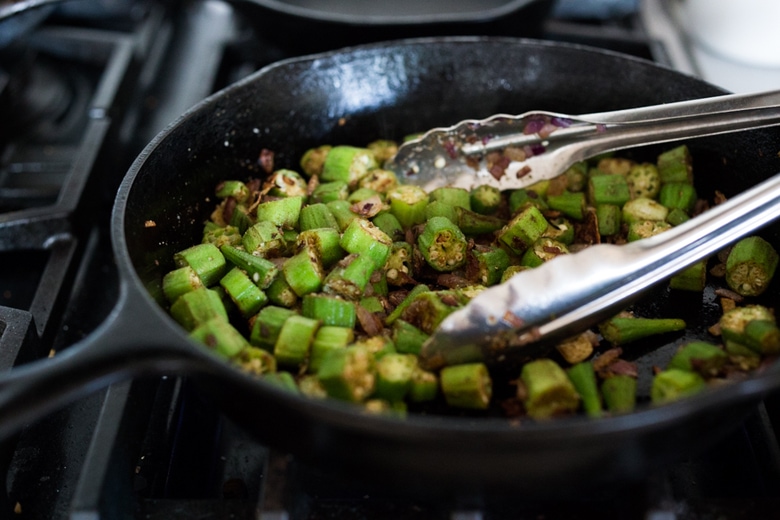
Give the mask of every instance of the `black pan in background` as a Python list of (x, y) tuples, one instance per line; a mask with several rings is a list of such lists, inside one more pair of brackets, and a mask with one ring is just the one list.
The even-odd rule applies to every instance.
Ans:
[[(419, 492), (430, 497), (443, 493), (488, 493), (560, 497), (588, 497), (641, 479), (654, 469), (705, 449), (738, 426), (762, 396), (780, 384), (777, 364), (748, 380), (659, 408), (648, 408), (623, 416), (592, 420), (580, 416), (540, 422), (516, 422), (470, 414), (448, 417), (412, 413), (404, 420), (372, 416), (339, 402), (305, 399), (271, 387), (229, 367), (192, 342), (158, 303), (161, 277), (172, 267), (172, 254), (200, 240), (203, 222), (214, 207), (213, 188), (221, 179), (261, 175), (256, 158), (263, 147), (276, 151), (276, 166), (295, 168), (303, 151), (318, 144), (364, 144), (376, 138), (399, 138), (412, 132), (500, 112), (519, 113), (532, 109), (585, 113), (715, 95), (723, 90), (647, 61), (580, 46), (520, 39), (471, 37), (388, 42), (281, 62), (261, 71), (200, 103), (155, 138), (131, 167), (118, 192), (112, 220), (112, 238), (121, 280), (121, 299), (105, 323), (93, 336), (50, 359), (6, 377), (0, 395), (0, 433), (6, 433), (64, 402), (106, 384), (138, 374), (174, 373), (190, 375), (203, 393), (262, 442), (298, 456), (304, 463), (401, 492)], [(780, 171), (780, 133), (775, 128), (690, 141), (700, 196), (710, 198), (716, 189), (730, 196)], [(692, 326), (683, 336), (666, 337), (663, 343), (637, 345), (627, 354), (645, 368), (663, 366), (681, 340), (704, 338), (719, 309), (713, 293), (680, 297), (660, 288), (643, 305), (643, 315), (658, 316), (682, 311)], [(780, 229), (775, 224), (762, 232), (780, 246)], [(778, 282), (769, 291), (766, 304), (778, 306)], [(654, 157), (659, 147), (636, 150), (637, 157)]]
[(514, 12), (537, 0), (396, 0), (388, 1), (366, 0), (249, 0), (263, 7), (289, 15), (312, 20), (348, 24), (371, 25), (419, 25), (437, 23), (470, 22), (480, 22), (491, 21)]

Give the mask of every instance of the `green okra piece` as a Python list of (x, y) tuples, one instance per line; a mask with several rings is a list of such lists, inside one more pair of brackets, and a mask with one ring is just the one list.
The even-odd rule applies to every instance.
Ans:
[(277, 277), (265, 291), (269, 299), (269, 301), (278, 306), (289, 308), (293, 307), (298, 301), (298, 296), (283, 275)]
[(346, 182), (342, 181), (334, 181), (330, 182), (325, 182), (321, 183), (313, 189), (309, 199), (309, 203), (322, 203), (326, 204), (332, 201), (338, 200), (342, 200), (346, 201), (349, 195), (349, 188)]
[(627, 413), (633, 411), (636, 405), (637, 381), (635, 377), (623, 374), (619, 374), (608, 377), (604, 380), (601, 386), (601, 390), (607, 410), (613, 413)]
[(397, 218), (391, 212), (381, 212), (372, 218), (373, 224), (388, 236), (391, 240), (396, 241), (403, 240), (404, 236), (405, 236), (403, 228)]
[(354, 342), (355, 336), (354, 329), (346, 327), (323, 325), (318, 329), (310, 348), (310, 352), (307, 369), (312, 373), (317, 373), (325, 356), (332, 350), (341, 349), (345, 348)]
[(578, 221), (582, 220), (584, 216), (584, 212), (586, 204), (586, 198), (584, 192), (573, 192), (567, 190), (557, 195), (548, 195), (547, 200), (550, 209), (559, 211), (564, 215)]
[(692, 159), (688, 147), (684, 144), (661, 153), (657, 158), (656, 165), (662, 183), (678, 182), (693, 183), (692, 164)]
[(405, 308), (400, 317), (416, 326), (426, 333), (431, 334), (447, 316), (456, 310), (466, 302), (456, 291), (432, 291), (422, 292), (416, 295), (409, 305)]
[(753, 321), (766, 321), (775, 322), (775, 318), (773, 312), (768, 308), (762, 305), (756, 304), (752, 304), (733, 308), (723, 313), (718, 324), (723, 338), (727, 340), (745, 345), (748, 341), (745, 331), (748, 324)]
[(702, 376), (696, 372), (672, 368), (658, 373), (654, 376), (651, 387), (651, 401), (655, 404), (661, 404), (673, 401), (702, 391), (706, 386), (706, 382)]
[(485, 363), (470, 363), (466, 364), (447, 366), (440, 371), (439, 378), (442, 393), (448, 405), (457, 408), (480, 409), (487, 409), (492, 398), (492, 380)]
[(248, 344), (233, 360), (241, 369), (253, 375), (260, 376), (270, 373), (276, 372), (277, 367), (275, 357), (269, 352), (263, 349)]
[(354, 342), (354, 346), (360, 346), (365, 348), (373, 355), (375, 360), (378, 360), (385, 355), (392, 353), (397, 353), (394, 342), (389, 337), (382, 335), (375, 335), (377, 336), (362, 337)]
[(268, 298), (264, 292), (258, 287), (248, 274), (238, 267), (234, 267), (220, 279), (220, 285), (225, 291), (243, 317), (248, 317), (253, 316), (264, 306), (269, 302)]
[(404, 229), (408, 229), (415, 225), (425, 222), (425, 209), (429, 202), (429, 198), (428, 193), (419, 186), (411, 185), (399, 185), (387, 193), (387, 200), (390, 205), (390, 211), (398, 220)]
[(636, 222), (651, 221), (663, 221), (668, 217), (669, 209), (665, 206), (653, 199), (643, 197), (639, 197), (626, 202), (622, 207), (622, 221), (631, 224)]
[(690, 220), (690, 216), (684, 211), (678, 208), (675, 208), (670, 210), (665, 220), (673, 226), (677, 226), (681, 224)]
[(519, 265), (511, 265), (503, 272), (500, 283), (503, 283), (507, 281), (515, 275), (530, 268), (531, 267)]
[(672, 226), (668, 223), (662, 220), (661, 221), (647, 220), (640, 220), (642, 221), (631, 222), (628, 229), (627, 240), (630, 242), (647, 238), (654, 236), (670, 229)]
[(662, 186), (657, 200), (664, 206), (670, 209), (680, 209), (688, 213), (692, 212), (697, 202), (697, 192), (693, 185), (686, 182), (669, 182)]
[(324, 281), (324, 291), (332, 294), (336, 294), (351, 300), (357, 300), (362, 297), (369, 283), (374, 272), (376, 271), (375, 260), (366, 255), (350, 254), (339, 262), (335, 266), (326, 277)]
[(565, 244), (549, 238), (541, 237), (531, 247), (527, 249), (521, 258), (520, 264), (529, 267), (537, 267), (563, 254), (568, 254), (569, 251)]
[(195, 328), (190, 331), (189, 336), (224, 358), (231, 359), (239, 355), (249, 344), (242, 334), (231, 325), (227, 320), (220, 317), (216, 317), (199, 323)]
[(287, 244), (282, 233), (276, 225), (268, 221), (260, 221), (255, 224), (246, 230), (242, 238), (242, 243), (245, 250), (251, 254), (255, 254), (267, 258), (283, 255), (287, 248)]
[(674, 355), (668, 363), (667, 368), (671, 368), (697, 372), (705, 378), (716, 376), (721, 370), (728, 360), (728, 354), (720, 347), (711, 343), (702, 341), (696, 341), (685, 344), (678, 348)]
[(385, 162), (394, 156), (398, 150), (398, 145), (394, 140), (386, 139), (378, 139), (369, 143), (367, 147), (374, 155), (376, 159), (380, 164)]
[(229, 245), (224, 245), (220, 249), (227, 261), (246, 272), (253, 283), (261, 289), (266, 289), (274, 280), (279, 274), (279, 270), (276, 264), (261, 256), (250, 253), (245, 250)]
[(231, 197), (239, 203), (244, 203), (250, 198), (250, 191), (244, 182), (237, 180), (225, 180), (217, 184), (215, 190), (215, 194), (218, 198), (223, 199)]
[(385, 308), (381, 301), (379, 297), (375, 296), (362, 297), (358, 305), (362, 308), (372, 313), (380, 313), (385, 311)]
[(535, 191), (521, 188), (511, 192), (509, 196), (508, 203), (510, 214), (514, 215), (529, 206), (535, 206), (538, 210), (543, 211), (549, 209), (549, 208), (545, 200)]
[(322, 360), (317, 375), (328, 396), (351, 402), (361, 402), (368, 398), (374, 391), (376, 380), (376, 362), (373, 356), (365, 346), (352, 345), (345, 348), (333, 350), (327, 353)]
[(243, 205), (237, 205), (234, 209), (229, 220), (228, 224), (238, 229), (240, 233), (244, 233), (254, 222), (252, 218), (249, 214), (249, 211), (247, 207)]
[(340, 230), (338, 223), (329, 208), (323, 203), (317, 203), (304, 206), (301, 210), (299, 218), (299, 229), (302, 231), (320, 228), (332, 228), (336, 230)]
[(396, 320), (400, 318), (403, 313), (415, 299), (418, 296), (423, 293), (430, 291), (429, 287), (424, 284), (414, 285), (402, 302), (396, 306), (396, 308), (386, 317), (385, 322), (386, 325), (391, 326)]
[(669, 287), (673, 289), (699, 292), (703, 291), (706, 285), (707, 261), (703, 260), (692, 265), (671, 277), (669, 281)]
[(506, 222), (505, 220), (495, 216), (481, 214), (455, 205), (454, 210), (457, 219), (452, 222), (456, 222), (459, 229), (466, 235), (479, 235), (491, 233), (502, 229)]
[(296, 239), (296, 249), (300, 251), (305, 248), (311, 248), (319, 257), (324, 268), (330, 268), (347, 254), (340, 245), (341, 235), (338, 230), (331, 228), (316, 228), (306, 230), (299, 233)]
[(432, 201), (425, 207), (425, 217), (426, 221), (437, 216), (445, 217), (457, 223), (458, 217), (455, 206), (449, 204), (441, 201)]
[(379, 167), (372, 152), (366, 148), (343, 145), (332, 147), (325, 158), (321, 175), (322, 181), (341, 181), (345, 182), (350, 186), (356, 186), (360, 179), (366, 176), (371, 169)]
[(606, 340), (614, 345), (621, 345), (656, 335), (679, 331), (685, 329), (686, 325), (685, 321), (681, 319), (667, 318), (646, 318), (618, 315), (600, 324), (598, 328), (602, 336)]
[(272, 351), (275, 345), (282, 327), (288, 318), (297, 314), (297, 312), (291, 309), (273, 305), (269, 305), (261, 309), (257, 315), (253, 318), (249, 340), (250, 344), (261, 348), (267, 351)]
[(266, 382), (278, 388), (295, 394), (299, 393), (299, 389), (294, 377), (290, 372), (284, 371), (274, 372), (264, 374), (262, 378), (264, 382)]
[(268, 195), (276, 197), (295, 197), (299, 196), (304, 198), (304, 202), (308, 195), (308, 189), (307, 182), (300, 173), (289, 169), (279, 169), (272, 173), (266, 181), (265, 185), (268, 190)]
[(185, 266), (171, 271), (164, 275), (162, 283), (162, 289), (169, 303), (175, 302), (181, 295), (203, 286), (202, 281), (193, 268), (189, 266)]
[(325, 272), (318, 254), (313, 248), (305, 247), (300, 252), (289, 258), (285, 261), (282, 267), (282, 271), (285, 279), (297, 296), (301, 297), (306, 294), (318, 291), (322, 288), (325, 276)]
[(411, 245), (406, 242), (401, 241), (399, 242), (394, 242), (392, 246), (391, 253), (386, 262), (384, 268), (387, 283), (399, 286), (409, 283), (413, 274), (413, 249)]
[(362, 408), (365, 413), (376, 415), (383, 415), (402, 418), (406, 416), (407, 408), (405, 401), (389, 401), (385, 399), (375, 398), (371, 398), (362, 403)]
[(408, 400), (415, 403), (424, 402), (428, 402), (434, 400), (438, 394), (439, 386), (439, 379), (435, 373), (425, 370), (418, 366), (416, 366), (412, 373), (409, 387), (407, 395)]
[(450, 272), (464, 265), (467, 259), (467, 251), (468, 243), (463, 233), (452, 221), (444, 217), (434, 217), (427, 221), (423, 231), (418, 237), (418, 247), (427, 264), (437, 271), (444, 272)]
[(190, 266), (197, 274), (200, 278), (203, 284), (208, 287), (215, 285), (224, 274), (227, 268), (225, 258), (217, 247), (209, 243), (201, 243), (178, 252), (174, 254), (174, 262), (177, 267), (181, 267)]
[(563, 173), (566, 178), (566, 190), (573, 192), (580, 192), (585, 190), (587, 186), (587, 182), (588, 178), (587, 173), (587, 161), (579, 161), (571, 166)]
[(538, 359), (525, 364), (521, 371), (520, 378), (526, 391), (523, 401), (528, 415), (533, 418), (541, 419), (575, 411), (579, 407), (580, 397), (565, 371), (555, 362), (549, 359)]
[(302, 308), (301, 312), (303, 316), (318, 320), (325, 325), (354, 328), (356, 321), (356, 312), (355, 303), (352, 301), (345, 300), (337, 296), (321, 293), (307, 294), (302, 298)]
[(371, 259), (376, 269), (383, 267), (391, 252), (393, 242), (391, 238), (369, 220), (361, 218), (353, 220), (344, 231), (341, 237), (340, 242), (341, 247), (348, 253), (361, 255)]
[(337, 200), (326, 203), (326, 205), (331, 211), (338, 224), (341, 231), (345, 230), (354, 219), (359, 218), (358, 215), (351, 211), (351, 204), (345, 200)]
[(654, 199), (658, 196), (661, 186), (661, 179), (656, 165), (649, 163), (642, 163), (632, 166), (626, 175), (626, 179), (629, 189), (631, 199), (640, 198), (649, 198)]
[(510, 220), (510, 222), (500, 230), (497, 237), (499, 241), (507, 246), (516, 254), (520, 255), (545, 233), (549, 224), (542, 214), (536, 206), (528, 206), (518, 214)]
[(588, 198), (590, 203), (595, 206), (602, 204), (613, 204), (622, 206), (631, 199), (630, 191), (625, 176), (620, 174), (607, 174), (589, 178)]
[(471, 209), (470, 195), (467, 189), (462, 188), (445, 186), (443, 187), (436, 188), (429, 193), (429, 198), (430, 202), (438, 201), (453, 207), (461, 207), (465, 209)]
[(304, 196), (291, 196), (261, 203), (255, 208), (257, 221), (267, 221), (278, 227), (289, 229), (297, 227), (300, 214), (303, 204)]
[(242, 235), (240, 231), (237, 227), (229, 225), (223, 226), (218, 225), (212, 221), (208, 221), (204, 226), (204, 230), (202, 238), (202, 243), (210, 243), (219, 248), (224, 245), (238, 246), (242, 244)]
[(419, 354), (423, 345), (430, 335), (424, 332), (410, 323), (400, 319), (396, 319), (392, 325), (392, 339), (398, 352), (405, 354)]
[(731, 248), (726, 261), (726, 281), (730, 288), (744, 296), (756, 296), (765, 292), (771, 282), (778, 264), (778, 254), (771, 244), (759, 236), (751, 236), (740, 240)]
[(610, 155), (611, 156), (603, 156), (597, 160), (597, 168), (604, 174), (626, 176), (631, 169), (635, 164), (633, 160), (627, 158), (614, 156)]
[(591, 362), (584, 361), (575, 364), (566, 369), (566, 373), (580, 397), (583, 409), (588, 416), (593, 417), (599, 417), (602, 413), (602, 400), (593, 366)]
[(199, 325), (214, 318), (218, 318), (228, 321), (228, 317), (227, 312), (220, 295), (216, 290), (209, 289), (204, 286), (181, 295), (170, 307), (170, 314), (178, 323), (188, 331), (192, 331)]
[(612, 204), (599, 204), (596, 208), (596, 215), (599, 233), (602, 236), (609, 236), (614, 235), (620, 232), (622, 223), (622, 210), (620, 206)]
[(299, 163), (304, 174), (310, 177), (314, 175), (321, 175), (325, 159), (332, 147), (331, 145), (322, 145), (306, 150), (303, 154)]
[(502, 275), (509, 266), (511, 262), (509, 255), (506, 251), (498, 247), (490, 246), (475, 246), (470, 253), (474, 260), (467, 263), (467, 277), (472, 280), (484, 286), (491, 286), (500, 283)]
[(744, 331), (746, 338), (745, 344), (752, 349), (761, 354), (766, 355), (772, 355), (780, 352), (780, 330), (774, 320), (752, 320), (747, 323)]
[(568, 246), (574, 242), (575, 234), (575, 228), (571, 222), (567, 219), (562, 217), (548, 219), (549, 226), (542, 235), (543, 238), (551, 238)]
[(308, 398), (319, 399), (323, 399), (327, 398), (327, 393), (316, 374), (306, 374), (299, 377), (297, 381), (297, 386), (300, 393)]
[(471, 189), (470, 197), (471, 210), (484, 215), (493, 215), (498, 211), (502, 201), (501, 193), (499, 189), (493, 186), (482, 184)]
[(359, 202), (366, 200), (372, 197), (379, 197), (379, 200), (382, 200), (379, 193), (375, 190), (370, 188), (362, 187), (363, 188), (358, 188), (351, 192), (349, 196), (347, 197), (347, 201), (353, 204)]
[(761, 355), (749, 347), (731, 340), (726, 339), (724, 342), (724, 348), (729, 357), (730, 364), (734, 365), (743, 371), (749, 371), (757, 369), (761, 365), (762, 359)]
[(376, 168), (369, 171), (368, 174), (359, 181), (359, 186), (365, 188), (370, 188), (381, 194), (386, 195), (391, 189), (395, 188), (398, 184), (397, 176), (393, 171), (379, 168)]
[(319, 320), (313, 319), (298, 315), (292, 315), (283, 324), (275, 343), (273, 353), (279, 365), (288, 366), (300, 366), (307, 360), (310, 347), (321, 324)]
[(386, 273), (382, 270), (375, 270), (372, 274), (369, 280), (369, 284), (366, 289), (366, 293), (375, 296), (387, 296), (389, 293), (389, 288)]
[(389, 353), (376, 360), (376, 382), (373, 396), (391, 401), (399, 401), (405, 398), (408, 392), (411, 382), (412, 375), (417, 365), (417, 357), (409, 354)]

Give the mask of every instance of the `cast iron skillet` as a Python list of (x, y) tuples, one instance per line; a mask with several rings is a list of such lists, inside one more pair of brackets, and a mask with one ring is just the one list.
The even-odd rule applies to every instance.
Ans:
[[(121, 279), (121, 298), (104, 325), (88, 339), (43, 362), (15, 369), (5, 378), (0, 395), (0, 433), (7, 434), (65, 402), (114, 381), (140, 374), (185, 374), (230, 417), (267, 444), (295, 454), (309, 464), (370, 482), (430, 493), (476, 491), (527, 493), (536, 496), (589, 493), (608, 484), (626, 483), (644, 477), (650, 470), (705, 448), (735, 428), (764, 394), (780, 385), (777, 366), (739, 383), (673, 404), (597, 421), (579, 417), (535, 423), (474, 416), (450, 417), (412, 414), (404, 420), (366, 415), (339, 402), (306, 400), (274, 388), (236, 371), (191, 342), (158, 303), (161, 275), (172, 267), (172, 253), (199, 241), (203, 221), (215, 204), (211, 193), (218, 180), (260, 175), (256, 160), (262, 147), (276, 151), (276, 167), (296, 167), (301, 152), (317, 144), (364, 144), (380, 136), (397, 138), (415, 131), (499, 112), (519, 113), (532, 108), (584, 113), (719, 94), (718, 88), (650, 63), (621, 55), (577, 46), (515, 39), (455, 38), (384, 43), (283, 62), (267, 68), (200, 103), (154, 139), (134, 163), (118, 191), (112, 221), (113, 246)], [(780, 132), (754, 131), (723, 137), (691, 141), (700, 196), (710, 198), (715, 189), (731, 195), (779, 171)], [(672, 295), (661, 287), (638, 310), (651, 317), (678, 313), (692, 324), (687, 334), (626, 349), (646, 373), (652, 365), (663, 366), (676, 345), (689, 338), (706, 337), (706, 328), (718, 318), (718, 304), (710, 289), (703, 295)], [(765, 229), (767, 238), (780, 245), (777, 227)], [(766, 303), (776, 305), (776, 285)], [(658, 149), (637, 152), (653, 158)], [(640, 391), (646, 392), (648, 380), (641, 380)]]

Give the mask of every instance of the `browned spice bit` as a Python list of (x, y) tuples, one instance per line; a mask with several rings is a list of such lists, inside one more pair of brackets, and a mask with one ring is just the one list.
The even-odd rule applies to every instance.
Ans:
[(513, 397), (502, 400), (500, 404), (504, 414), (508, 418), (512, 418), (521, 417), (525, 415), (525, 409), (523, 405), (523, 401), (518, 397)]
[(721, 278), (725, 277), (726, 271), (726, 263), (718, 263), (712, 267), (709, 271), (710, 275), (715, 276), (713, 277)]
[(502, 154), (511, 161), (521, 162), (526, 160), (527, 156), (526, 152), (522, 148), (510, 146), (505, 148)]
[(274, 170), (274, 152), (270, 150), (266, 149), (262, 149), (259, 155), (258, 162), (260, 166), (267, 174), (271, 174)]
[(445, 294), (440, 297), (441, 302), (445, 304), (446, 305), (453, 307), (458, 307), (459, 303), (456, 298), (452, 295), (448, 294)]
[(356, 315), (358, 322), (365, 333), (372, 337), (378, 335), (383, 330), (383, 323), (381, 318), (375, 313), (371, 312), (359, 305), (356, 308)]
[(594, 208), (588, 208), (588, 210), (584, 213), (582, 222), (575, 222), (575, 243), (591, 245), (601, 243), (601, 237), (598, 228), (598, 221)]
[(720, 323), (716, 323), (708, 328), (708, 332), (714, 336), (719, 337), (722, 333)]
[(509, 165), (511, 161), (510, 159), (496, 152), (494, 152), (487, 155), (486, 158), (487, 170), (496, 180), (500, 180), (506, 173), (506, 169)]
[(603, 377), (610, 375), (627, 375), (633, 377), (638, 377), (638, 369), (636, 363), (621, 359), (617, 359), (609, 365), (604, 370), (600, 371)]
[(457, 158), (458, 154), (458, 149), (455, 142), (449, 139), (446, 143), (443, 143), (443, 147), (447, 153), (450, 158), (453, 159)]
[(156, 227), (157, 223), (153, 220), (146, 220), (143, 227), (148, 228)]
[(519, 179), (531, 173), (532, 169), (527, 164), (517, 171), (516, 176)]
[(721, 204), (727, 200), (727, 197), (721, 192), (716, 190), (714, 197), (713, 202), (717, 205)]
[(511, 326), (517, 329), (522, 328), (525, 324), (524, 320), (520, 317), (510, 311), (506, 311), (502, 319)]
[(394, 307), (398, 305), (405, 300), (406, 297), (408, 296), (409, 290), (396, 290), (398, 291), (393, 291), (388, 294), (388, 300)]
[(444, 273), (437, 276), (436, 283), (449, 289), (457, 289), (465, 287), (471, 285), (471, 281), (459, 275), (451, 273)]
[(307, 196), (311, 196), (320, 184), (318, 175), (313, 175), (309, 180), (307, 184)]
[(346, 124), (347, 120), (345, 117), (341, 117), (340, 119), (339, 117), (338, 124), (339, 126), (343, 126)]
[[(744, 297), (741, 295), (727, 288), (718, 288), (714, 291), (717, 296), (722, 297), (721, 304), (724, 309), (724, 313), (727, 309), (726, 308), (727, 304), (732, 309), (736, 303), (740, 303), (744, 301)], [(731, 300), (731, 303), (723, 304), (726, 302), (722, 299)]]
[(593, 366), (594, 370), (598, 372), (604, 369), (617, 360), (622, 354), (622, 348), (618, 347), (615, 347), (604, 352), (593, 360)]
[(465, 162), (467, 166), (475, 170), (479, 170), (480, 166), (480, 161), (477, 157), (473, 156), (469, 156), (465, 158)]

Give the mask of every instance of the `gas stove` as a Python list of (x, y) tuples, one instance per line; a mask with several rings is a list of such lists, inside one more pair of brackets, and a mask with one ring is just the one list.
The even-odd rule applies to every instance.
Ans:
[[(549, 2), (534, 2), (514, 13), (489, 22), (404, 26), (340, 26), (294, 17), (248, 3), (191, 0), (182, 2), (129, 2), (109, 16), (70, 9), (55, 10), (43, 23), (0, 50), (0, 336), (0, 367), (4, 370), (60, 353), (93, 331), (106, 318), (117, 299), (118, 286), (108, 231), (113, 195), (133, 159), (159, 131), (202, 98), (280, 59), (372, 41), (424, 35), (483, 34), (530, 37), (586, 44), (677, 66), (674, 42), (653, 32), (639, 12), (591, 19), (555, 17)], [(767, 398), (750, 414), (740, 429), (705, 453), (671, 465), (606, 500), (515, 502), (483, 495), (442, 502), (409, 497), (401, 490), (376, 490), (345, 482), (256, 441), (193, 391), (187, 378), (147, 377), (112, 385), (46, 416), (0, 444), (4, 490), (0, 495), (0, 518), (38, 519), (186, 519), (221, 518), (273, 520), (356, 519), (443, 519), (460, 520), (544, 518), (555, 519), (602, 518), (687, 519), (772, 517), (780, 498), (780, 453), (777, 437), (780, 408), (776, 397)]]

